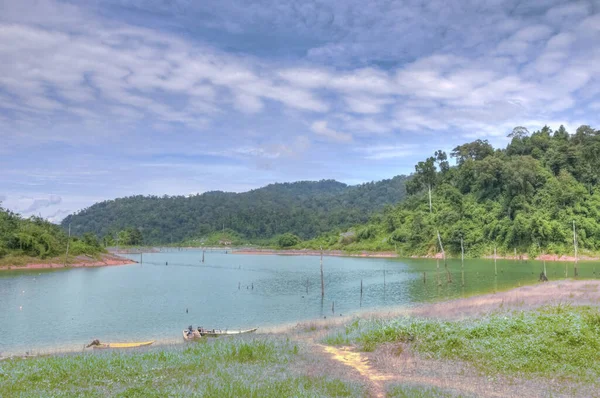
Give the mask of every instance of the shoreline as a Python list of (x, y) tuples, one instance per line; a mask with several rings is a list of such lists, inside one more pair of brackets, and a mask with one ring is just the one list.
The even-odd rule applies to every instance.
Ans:
[[(320, 256), (322, 251), (309, 249), (292, 249), (288, 250), (266, 249), (248, 249), (244, 248), (242, 249), (232, 249), (231, 254), (252, 255), (278, 255), (301, 256), (305, 255), (308, 256)], [(362, 251), (358, 253), (346, 252), (339, 250), (323, 250), (323, 256), (346, 257), (361, 257), (384, 258), (400, 258), (397, 253), (391, 251), (389, 252), (374, 252)]]
[[(342, 257), (377, 258), (396, 258), (400, 259), (404, 258), (413, 259), (443, 259), (442, 253), (438, 253), (434, 255), (416, 256), (402, 256), (393, 251), (370, 251), (348, 252), (341, 250), (323, 250), (323, 256)], [(265, 255), (312, 256), (321, 256), (321, 250), (305, 249), (271, 249), (249, 248), (231, 248), (231, 254), (252, 255)], [(576, 262), (575, 256), (549, 254), (544, 254), (532, 259), (531, 260), (528, 255), (497, 255), (495, 258), (499, 260), (528, 261), (571, 262)], [(577, 256), (578, 261), (600, 261), (600, 256), (584, 256)], [(478, 259), (493, 260), (494, 255), (488, 255), (476, 258), (469, 258), (468, 260)], [(455, 260), (458, 258), (450, 257), (446, 258)]]
[(86, 256), (78, 256), (74, 258), (72, 263), (65, 264), (61, 262), (51, 260), (47, 263), (39, 262), (32, 262), (22, 266), (14, 265), (0, 266), (0, 271), (30, 270), (51, 269), (89, 268), (95, 267), (114, 266), (119, 266), (124, 265), (135, 264), (138, 262), (112, 254), (103, 254), (100, 259), (96, 259)]

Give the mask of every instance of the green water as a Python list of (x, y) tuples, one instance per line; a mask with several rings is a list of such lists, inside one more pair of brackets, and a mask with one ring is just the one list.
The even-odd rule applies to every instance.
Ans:
[[(0, 272), (0, 354), (6, 354), (77, 348), (97, 337), (102, 341), (181, 340), (181, 330), (190, 325), (231, 329), (272, 326), (319, 318), (353, 314), (359, 311), (410, 305), (508, 289), (519, 285), (536, 283), (543, 266), (538, 262), (497, 261), (498, 276), (494, 276), (494, 262), (490, 260), (467, 260), (462, 273), (460, 261), (449, 261), (451, 284), (442, 263), (438, 274), (435, 260), (378, 259), (324, 257), (325, 299), (321, 300), (319, 265), (319, 257), (266, 256), (236, 255), (208, 251), (202, 264), (202, 251), (171, 251), (143, 255), (143, 264), (112, 267), (46, 271), (16, 271)], [(549, 280), (565, 277), (565, 263), (546, 263)], [(595, 278), (599, 263), (580, 263), (580, 278)], [(573, 263), (567, 265), (569, 278), (573, 276)], [(131, 259), (140, 260), (140, 255), (130, 255)], [(360, 292), (361, 279), (363, 284), (362, 298)], [(427, 281), (422, 280), (426, 271)]]

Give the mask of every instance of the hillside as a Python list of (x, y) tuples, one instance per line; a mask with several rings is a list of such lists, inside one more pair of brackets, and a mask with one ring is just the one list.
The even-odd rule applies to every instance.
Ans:
[(309, 239), (329, 231), (346, 228), (359, 223), (367, 222), (372, 213), (383, 209), (385, 205), (396, 203), (405, 197), (405, 176), (398, 176), (391, 179), (351, 186), (332, 180), (313, 182), (306, 181), (291, 183), (272, 184), (262, 188), (243, 193), (231, 193), (215, 191), (189, 197), (179, 196), (134, 196), (101, 202), (68, 217), (61, 223), (64, 229), (71, 223), (74, 232), (78, 235), (88, 232), (107, 238), (127, 229), (138, 236), (133, 243), (156, 244), (174, 243), (209, 235), (225, 228), (249, 240), (262, 240), (286, 233), (292, 233), (304, 239)]
[[(450, 157), (455, 159), (456, 165), (451, 167), (446, 153), (438, 151), (431, 157), (416, 165), (414, 178), (407, 183), (408, 198), (400, 204), (372, 218), (370, 222), (342, 235), (330, 234), (303, 245), (311, 247), (323, 246), (336, 249), (355, 250), (382, 250), (397, 249), (402, 255), (422, 255), (440, 252), (437, 236), (438, 230), (447, 253), (460, 255), (462, 238), (466, 254), (473, 257), (492, 254), (495, 246), (501, 254), (526, 253), (534, 256), (542, 252), (556, 254), (573, 254), (573, 222), (575, 222), (580, 253), (600, 251), (600, 191), (597, 186), (600, 179), (600, 132), (588, 126), (580, 126), (574, 134), (569, 134), (562, 126), (554, 132), (548, 126), (531, 134), (522, 127), (516, 127), (509, 136), (513, 139), (505, 149), (495, 149), (486, 141), (478, 140), (458, 146), (451, 152)], [(429, 187), (432, 193), (431, 209), (429, 203)]]

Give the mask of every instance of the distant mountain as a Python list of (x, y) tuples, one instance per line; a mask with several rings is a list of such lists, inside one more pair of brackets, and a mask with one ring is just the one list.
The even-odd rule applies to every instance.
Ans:
[(246, 238), (254, 240), (267, 239), (288, 232), (295, 234), (304, 239), (309, 239), (337, 228), (343, 229), (355, 224), (367, 222), (372, 214), (389, 204), (394, 204), (404, 199), (406, 176), (397, 176), (391, 179), (351, 186), (333, 180), (305, 181), (290, 183), (277, 183), (243, 193), (233, 193), (214, 191), (192, 196), (134, 196), (101, 202), (67, 217), (61, 224), (66, 228), (71, 222), (73, 231), (78, 235), (91, 232), (99, 236), (112, 235), (119, 231), (131, 228), (141, 230), (145, 244), (165, 244), (208, 235), (226, 228), (234, 231)]

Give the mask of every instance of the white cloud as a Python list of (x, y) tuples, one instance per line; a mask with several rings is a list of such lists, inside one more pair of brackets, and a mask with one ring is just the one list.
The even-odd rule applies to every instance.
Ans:
[(364, 159), (378, 160), (397, 158), (401, 158), (405, 157), (410, 156), (414, 153), (417, 148), (417, 145), (381, 145), (377, 146), (373, 146), (364, 148), (359, 150), (364, 153)]
[[(228, 182), (228, 187), (254, 187), (275, 175), (306, 178), (308, 163), (318, 172), (334, 164), (343, 170), (358, 147), (374, 147), (361, 152), (370, 159), (417, 158), (424, 136), (433, 142), (454, 140), (450, 147), (470, 138), (489, 138), (501, 144), (511, 127), (560, 120), (575, 126), (580, 120), (595, 127), (599, 124), (600, 83), (597, 67), (600, 63), (600, 15), (590, 2), (537, 1), (533, 0), (396, 2), (319, 0), (300, 3), (296, 0), (242, 2), (233, 0), (214, 2), (112, 0), (80, 3), (45, 0), (2, 2), (0, 14), (0, 59), (11, 61), (0, 63), (0, 189), (12, 198), (19, 192), (36, 190), (29, 197), (44, 199), (44, 192), (57, 192), (65, 199), (60, 208), (72, 208), (66, 193), (84, 187), (97, 190), (84, 200), (110, 195), (97, 177), (63, 173), (72, 165), (57, 161), (46, 168), (22, 163), (24, 150), (31, 157), (62, 159), (74, 152), (96, 156), (94, 161), (77, 159), (82, 171), (110, 165), (107, 176), (123, 175), (118, 166), (127, 167), (127, 178), (141, 183), (133, 187), (123, 183), (113, 194), (158, 191), (179, 187), (173, 175), (186, 176), (181, 168), (174, 175), (152, 166), (152, 175), (145, 175), (134, 166), (141, 157), (172, 156), (174, 161), (149, 163), (189, 164), (188, 158), (211, 156), (239, 167), (231, 176), (248, 176), (248, 167), (257, 167), (250, 183), (247, 179)], [(285, 166), (305, 162), (292, 174), (283, 174)], [(19, 179), (8, 172), (19, 167), (26, 172)], [(180, 192), (208, 189), (203, 182)], [(373, 144), (377, 142), (403, 142), (402, 146)], [(211, 177), (194, 168), (198, 180)], [(214, 190), (224, 179), (213, 178)], [(313, 135), (303, 138), (308, 125)], [(140, 184), (151, 179), (149, 187)]]
[(19, 212), (23, 214), (30, 214), (35, 212), (41, 209), (56, 205), (62, 203), (62, 197), (55, 195), (49, 195), (47, 199), (45, 198), (42, 199), (38, 198), (30, 198), (24, 197), (19, 200), (20, 204), (22, 207)]
[(333, 141), (342, 142), (348, 142), (352, 141), (352, 135), (347, 133), (337, 131), (328, 127), (327, 121), (319, 120), (321, 121), (315, 121), (311, 126), (311, 130), (318, 135), (325, 137)]

